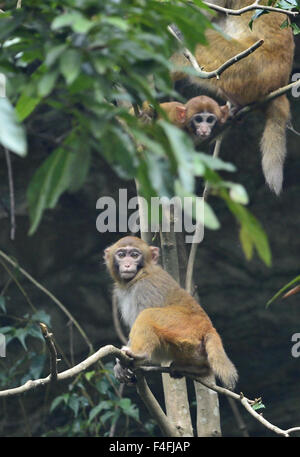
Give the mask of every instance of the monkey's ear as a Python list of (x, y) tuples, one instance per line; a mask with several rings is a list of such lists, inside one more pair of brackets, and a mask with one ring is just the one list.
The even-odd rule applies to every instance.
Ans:
[(109, 254), (110, 250), (110, 248), (106, 248), (104, 251), (104, 253), (103, 257), (106, 262), (108, 259)]
[(157, 264), (158, 262), (159, 257), (160, 253), (160, 252), (159, 248), (154, 246), (150, 246), (151, 255), (153, 263)]
[(230, 113), (229, 108), (227, 104), (226, 105), (220, 106), (221, 113), (221, 117), (219, 121), (219, 122), (223, 124), (224, 123), (226, 122), (229, 116), (229, 111)]
[(175, 108), (176, 118), (179, 123), (185, 123), (186, 119), (186, 107), (184, 106), (176, 106)]

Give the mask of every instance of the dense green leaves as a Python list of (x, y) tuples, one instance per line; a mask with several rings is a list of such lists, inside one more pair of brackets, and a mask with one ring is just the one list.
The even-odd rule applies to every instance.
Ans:
[[(203, 13), (204, 4), (199, 0), (192, 2), (185, 0), (164, 1), (152, 0), (129, 0), (100, 2), (96, 0), (63, 0), (58, 3), (52, 2), (40, 3), (30, 0), (17, 11), (13, 2), (7, 14), (3, 15), (0, 34), (3, 44), (0, 60), (0, 69), (7, 77), (7, 95), (15, 104), (18, 119), (27, 123), (35, 122), (36, 133), (47, 131), (49, 146), (41, 158), (41, 164), (29, 184), (27, 194), (30, 218), (30, 235), (36, 231), (45, 210), (54, 208), (63, 193), (77, 191), (84, 183), (91, 164), (97, 169), (99, 153), (123, 179), (138, 178), (141, 194), (147, 198), (156, 197), (190, 196), (196, 200), (195, 185), (198, 178), (208, 180), (213, 193), (223, 199), (241, 224), (240, 238), (247, 258), (251, 258), (254, 246), (265, 263), (271, 262), (267, 244), (261, 227), (240, 207), (249, 201), (245, 189), (237, 183), (224, 181), (217, 173), (224, 171), (235, 172), (234, 166), (204, 154), (195, 152), (193, 144), (186, 134), (168, 123), (165, 119), (155, 124), (144, 124), (128, 113), (128, 106), (147, 100), (157, 109), (159, 100), (166, 97), (179, 98), (170, 81), (170, 57), (178, 48), (178, 41), (167, 31), (170, 23), (177, 25), (183, 34), (183, 44), (193, 51), (196, 43), (205, 43), (205, 29), (211, 25)], [(21, 156), (26, 152), (24, 133), (14, 116), (11, 106), (6, 99), (0, 101), (0, 142)], [(212, 229), (221, 226), (210, 204), (205, 203), (205, 225)]]

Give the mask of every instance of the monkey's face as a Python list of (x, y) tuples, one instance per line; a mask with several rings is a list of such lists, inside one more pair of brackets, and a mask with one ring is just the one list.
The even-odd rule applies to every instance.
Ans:
[(114, 263), (116, 271), (118, 271), (120, 278), (124, 280), (131, 280), (143, 266), (144, 264), (142, 251), (135, 247), (130, 246), (120, 248), (115, 252), (114, 257)]
[(191, 133), (195, 135), (196, 139), (204, 140), (208, 138), (211, 134), (214, 127), (217, 121), (217, 116), (212, 113), (206, 112), (202, 112), (196, 114), (192, 116), (188, 124), (188, 128)]

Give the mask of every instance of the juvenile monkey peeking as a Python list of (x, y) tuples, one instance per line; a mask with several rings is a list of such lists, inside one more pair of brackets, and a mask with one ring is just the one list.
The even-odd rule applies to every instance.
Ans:
[(208, 316), (203, 309), (190, 294), (180, 287), (178, 283), (158, 264), (159, 248), (147, 245), (143, 240), (132, 236), (126, 236), (105, 250), (105, 261), (109, 272), (115, 282), (114, 294), (123, 319), (130, 329), (129, 341), (127, 346), (122, 348), (126, 354), (134, 358), (139, 365), (148, 362), (158, 363), (171, 362), (171, 366), (174, 370), (198, 372), (202, 376), (207, 375), (212, 371), (222, 382), (227, 387), (233, 390), (238, 378), (237, 370), (225, 353), (221, 339)]

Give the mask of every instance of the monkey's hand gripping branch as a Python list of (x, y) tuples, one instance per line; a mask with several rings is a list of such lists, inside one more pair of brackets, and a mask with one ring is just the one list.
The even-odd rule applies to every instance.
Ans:
[(134, 372), (134, 361), (135, 359), (131, 351), (125, 346), (123, 346), (122, 351), (128, 358), (122, 360), (122, 361), (118, 358), (116, 358), (116, 363), (114, 367), (114, 374), (117, 380), (121, 383), (131, 386), (135, 385), (137, 381)]

